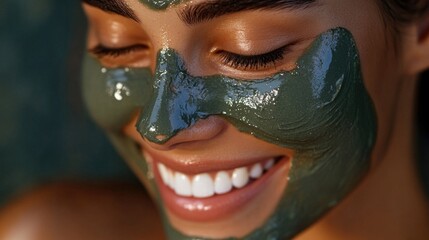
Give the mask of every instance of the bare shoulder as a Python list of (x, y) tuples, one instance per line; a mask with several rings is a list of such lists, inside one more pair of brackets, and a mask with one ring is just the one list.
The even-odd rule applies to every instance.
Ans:
[(18, 239), (37, 240), (41, 239), (46, 240), (61, 239), (65, 240), (74, 239), (87, 240), (146, 239), (164, 239), (160, 217), (155, 206), (142, 187), (123, 184), (77, 184), (63, 183), (49, 186), (39, 189), (15, 201), (0, 212), (0, 240)]

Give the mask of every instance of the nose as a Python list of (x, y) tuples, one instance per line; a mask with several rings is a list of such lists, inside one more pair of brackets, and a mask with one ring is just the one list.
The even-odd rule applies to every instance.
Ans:
[[(153, 93), (147, 105), (142, 110), (136, 126), (140, 134), (144, 138), (151, 144), (156, 146), (165, 145), (171, 146), (180, 142), (186, 142), (205, 139), (212, 137), (217, 134), (224, 125), (223, 120), (206, 119), (209, 115), (199, 109), (199, 103), (206, 98), (204, 85), (200, 82), (196, 83), (186, 72), (183, 62), (175, 51), (170, 49), (162, 49), (158, 54), (156, 67), (154, 77)], [(179, 135), (173, 139), (172, 139), (175, 135)]]
[(167, 150), (180, 147), (183, 144), (196, 143), (205, 141), (216, 138), (219, 135), (225, 130), (227, 126), (227, 122), (222, 118), (218, 116), (210, 116), (209, 118), (203, 119), (198, 120), (195, 124), (189, 127), (178, 132), (178, 133), (161, 144), (158, 142), (151, 141), (146, 138), (147, 145), (155, 149), (160, 150)]

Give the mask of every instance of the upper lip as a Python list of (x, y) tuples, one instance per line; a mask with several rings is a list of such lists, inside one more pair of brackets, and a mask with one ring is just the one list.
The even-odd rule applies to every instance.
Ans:
[(192, 175), (207, 172), (212, 172), (224, 170), (228, 170), (250, 165), (266, 160), (273, 159), (271, 158), (277, 159), (286, 156), (278, 156), (280, 155), (273, 156), (259, 157), (242, 159), (215, 159), (211, 160), (207, 159), (202, 159), (190, 158), (186, 159), (182, 157), (178, 158), (170, 158), (156, 152), (145, 149), (143, 150), (150, 155), (156, 162), (162, 163), (171, 169), (187, 174)]

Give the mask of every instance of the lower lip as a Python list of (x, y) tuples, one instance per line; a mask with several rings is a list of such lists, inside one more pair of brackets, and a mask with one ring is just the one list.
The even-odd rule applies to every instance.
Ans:
[[(254, 180), (243, 188), (239, 189), (235, 189), (228, 193), (207, 198), (198, 198), (178, 196), (175, 192), (164, 184), (163, 183), (157, 168), (155, 167), (155, 177), (160, 193), (164, 203), (171, 213), (182, 219), (192, 221), (209, 221), (218, 220), (227, 217), (251, 202), (257, 194), (268, 194), (263, 192), (275, 172), (289, 161), (288, 158), (284, 157), (277, 162), (273, 167), (260, 178), (256, 180)], [(158, 163), (153, 162), (154, 166)]]

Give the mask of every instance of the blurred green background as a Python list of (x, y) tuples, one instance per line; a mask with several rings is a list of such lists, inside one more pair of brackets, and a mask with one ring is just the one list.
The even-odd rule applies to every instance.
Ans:
[(80, 1), (39, 0), (35, 2), (24, 0), (0, 0), (0, 206), (9, 199), (35, 186), (53, 181), (64, 180), (128, 179), (133, 180), (133, 176), (97, 127), (89, 120), (82, 103), (79, 90), (80, 86), (79, 76), (80, 61), (84, 48), (85, 20), (80, 8)]
[[(89, 120), (81, 101), (79, 74), (80, 62), (84, 47), (85, 21), (80, 8), (80, 1), (39, 0), (35, 2), (24, 0), (0, 0), (0, 206), (10, 199), (35, 186), (59, 180), (79, 180), (118, 179), (136, 181), (128, 169), (96, 126)], [(420, 107), (423, 111), (419, 111), (420, 137), (422, 145), (419, 151), (429, 154), (428, 127), (427, 113), (428, 107), (429, 76), (419, 88), (424, 94), (420, 95)], [(429, 158), (423, 157), (420, 162), (420, 168), (424, 182), (428, 187)]]

